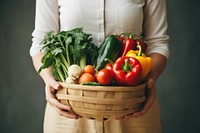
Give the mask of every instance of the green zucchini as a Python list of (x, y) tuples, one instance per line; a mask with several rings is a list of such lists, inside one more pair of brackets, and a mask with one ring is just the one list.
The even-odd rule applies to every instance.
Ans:
[(105, 58), (108, 58), (114, 62), (121, 54), (122, 52), (123, 46), (122, 42), (117, 39), (115, 35), (109, 35), (101, 44), (98, 50), (98, 57), (97, 57), (95, 70), (98, 70), (96, 71), (103, 69), (107, 63), (105, 60)]

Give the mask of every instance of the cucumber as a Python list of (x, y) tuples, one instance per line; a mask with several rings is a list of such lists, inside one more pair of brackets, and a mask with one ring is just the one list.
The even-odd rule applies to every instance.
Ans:
[(82, 85), (86, 85), (95, 86), (99, 86), (101, 85), (97, 82), (86, 82), (82, 83)]

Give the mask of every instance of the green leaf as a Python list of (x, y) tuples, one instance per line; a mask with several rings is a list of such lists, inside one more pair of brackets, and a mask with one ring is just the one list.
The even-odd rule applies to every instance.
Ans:
[(60, 48), (57, 48), (55, 49), (51, 52), (53, 56), (54, 54), (56, 56), (58, 54), (62, 53), (64, 51)]
[(52, 65), (54, 58), (54, 56), (50, 53), (48, 53), (44, 55), (41, 61), (42, 61), (43, 64), (42, 65), (38, 71), (39, 74), (43, 68), (44, 69), (50, 67)]
[(68, 44), (72, 43), (72, 37), (71, 36), (66, 39), (66, 43)]

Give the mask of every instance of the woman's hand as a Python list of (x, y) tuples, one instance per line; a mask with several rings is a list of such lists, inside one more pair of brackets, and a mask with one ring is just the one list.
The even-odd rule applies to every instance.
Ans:
[(138, 117), (143, 115), (148, 111), (155, 100), (156, 96), (156, 90), (155, 83), (155, 79), (151, 78), (150, 77), (147, 81), (146, 88), (147, 93), (147, 97), (144, 105), (141, 111), (133, 113), (132, 116), (134, 117)]
[[(76, 119), (80, 118), (81, 117), (73, 113), (71, 107), (68, 106), (61, 103), (57, 99), (55, 95), (55, 92), (60, 89), (61, 89), (61, 85), (56, 81), (55, 81), (53, 76), (51, 74), (51, 68), (45, 68), (47, 69), (43, 69), (40, 73), (41, 78), (42, 78), (46, 85), (45, 91), (46, 97), (47, 102), (61, 115), (69, 118)], [(37, 72), (39, 69), (42, 65), (41, 60), (43, 56), (43, 53), (39, 53), (35, 55), (34, 55), (32, 59), (33, 59), (33, 63), (36, 70)]]
[(148, 111), (155, 100), (156, 96), (156, 90), (155, 83), (155, 79), (151, 78), (148, 78), (146, 86), (147, 95), (145, 103), (142, 109), (143, 110), (141, 110), (138, 112), (134, 112), (131, 114), (126, 115), (122, 118), (129, 118), (133, 117), (138, 118), (136, 117), (142, 116)]
[(45, 79), (46, 86), (45, 91), (47, 103), (48, 101), (50, 105), (62, 116), (63, 116), (73, 119), (77, 119), (82, 117), (80, 116), (79, 116), (74, 113), (73, 112), (70, 106), (65, 105), (61, 103), (59, 102), (61, 101), (58, 101), (55, 95), (55, 92), (61, 88), (61, 85), (52, 78), (47, 78), (49, 79)]

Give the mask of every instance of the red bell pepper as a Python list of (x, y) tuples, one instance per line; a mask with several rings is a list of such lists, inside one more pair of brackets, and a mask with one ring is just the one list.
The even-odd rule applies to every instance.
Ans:
[[(142, 49), (142, 53), (145, 53), (147, 48), (147, 42), (143, 40), (145, 39), (143, 37), (139, 37), (141, 38), (136, 40), (136, 44), (141, 46)], [(136, 49), (133, 50), (139, 50), (136, 45)]]
[(116, 35), (116, 38), (123, 43), (125, 39), (126, 40), (128, 38), (127, 35), (128, 34), (122, 33), (120, 35)]
[(122, 55), (120, 56), (125, 56), (128, 51), (131, 50), (138, 50), (137, 45), (140, 45), (142, 48), (142, 53), (145, 53), (147, 48), (147, 42), (143, 40), (145, 39), (141, 36), (134, 34), (134, 35), (131, 33), (128, 35), (124, 33), (120, 34), (118, 37), (117, 35), (118, 39), (119, 40), (123, 42), (123, 48)]
[(129, 37), (123, 40), (123, 49), (122, 56), (125, 56), (128, 51), (131, 50), (135, 49), (137, 45), (135, 40), (133, 39), (133, 35), (131, 34), (130, 33)]
[(120, 85), (126, 85), (133, 86), (139, 84), (141, 80), (141, 77), (142, 67), (140, 63), (137, 59), (132, 57), (127, 57), (123, 56), (119, 58), (118, 58), (115, 62), (113, 66), (113, 71), (115, 75), (116, 80), (119, 86)]
[(122, 38), (118, 35), (116, 35), (116, 38), (120, 41), (122, 41)]

